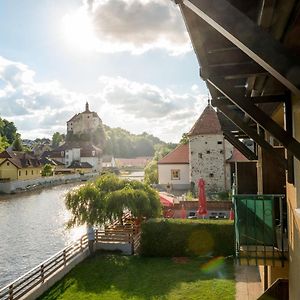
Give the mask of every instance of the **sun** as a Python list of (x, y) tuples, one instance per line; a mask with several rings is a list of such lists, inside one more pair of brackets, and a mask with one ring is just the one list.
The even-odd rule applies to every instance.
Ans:
[(97, 47), (98, 41), (94, 31), (94, 29), (91, 18), (85, 10), (80, 9), (75, 12), (71, 14), (67, 14), (63, 17), (62, 22), (62, 29), (64, 37), (66, 44), (74, 50), (78, 51), (89, 52), (95, 50)]

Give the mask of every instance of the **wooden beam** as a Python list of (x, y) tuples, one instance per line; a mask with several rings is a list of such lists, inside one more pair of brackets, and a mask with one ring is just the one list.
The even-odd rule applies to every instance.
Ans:
[(299, 87), (300, 81), (300, 62), (298, 58), (292, 54), (279, 42), (274, 39), (269, 33), (265, 31), (235, 7), (228, 0), (182, 0), (182, 3), (196, 14), (207, 23), (240, 49), (296, 95), (300, 96), (300, 91)]
[[(242, 101), (249, 101), (254, 104), (265, 103), (284, 102), (286, 98), (285, 97), (284, 95), (275, 95), (273, 96), (269, 96), (251, 97), (241, 97), (242, 99)], [(216, 103), (216, 106), (219, 102), (222, 105), (235, 105), (225, 96), (223, 97), (218, 97), (217, 99), (213, 98), (212, 100), (212, 104), (214, 107)]]
[(288, 163), (287, 165), (287, 160), (282, 156), (278, 154), (274, 148), (262, 137), (253, 129), (247, 126), (237, 114), (226, 106), (220, 106), (222, 105), (218, 106), (217, 107), (221, 113), (222, 112), (229, 120), (230, 120), (243, 131), (259, 145), (263, 148), (269, 153), (286, 169), (287, 169)]
[(229, 131), (225, 131), (223, 132), (225, 139), (226, 139), (236, 148), (248, 159), (251, 160), (256, 160), (258, 159), (255, 153), (252, 151), (244, 144), (238, 139), (230, 132)]
[(206, 80), (207, 78), (212, 76), (212, 77), (216, 76), (230, 78), (246, 78), (253, 75), (258, 75), (267, 74), (267, 71), (260, 66), (252, 62), (249, 62), (245, 63), (238, 63), (226, 64), (208, 65), (206, 66), (202, 65), (200, 69), (200, 75), (202, 79)]
[[(285, 107), (285, 127), (286, 131), (293, 135), (293, 118), (292, 109), (291, 96), (289, 92), (286, 96)], [(287, 179), (288, 183), (294, 184), (295, 179), (294, 176), (294, 159), (293, 154), (289, 151), (287, 151), (288, 170), (287, 175)]]
[(207, 81), (229, 99), (238, 107), (252, 118), (256, 122), (262, 127), (266, 130), (274, 137), (289, 151), (300, 161), (300, 143), (289, 133), (285, 130), (279, 125), (269, 116), (260, 109), (254, 104), (250, 101), (245, 98), (243, 99), (240, 98), (240, 94), (230, 87), (226, 81), (217, 78), (213, 79), (208, 79)]

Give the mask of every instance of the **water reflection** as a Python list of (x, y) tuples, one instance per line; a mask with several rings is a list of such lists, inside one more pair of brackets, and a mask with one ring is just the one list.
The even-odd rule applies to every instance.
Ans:
[(69, 217), (69, 213), (66, 209), (64, 203), (64, 195), (71, 189), (79, 185), (78, 183), (54, 187), (32, 192), (15, 195), (4, 196), (0, 196), (0, 287), (15, 279), (37, 265), (57, 252), (73, 241), (79, 238), (87, 230), (84, 226), (70, 230), (66, 230), (64, 226)]

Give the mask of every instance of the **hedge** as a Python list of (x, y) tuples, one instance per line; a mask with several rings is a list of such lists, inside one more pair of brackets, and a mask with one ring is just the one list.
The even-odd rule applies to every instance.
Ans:
[(234, 254), (234, 230), (233, 221), (225, 220), (205, 220), (169, 219), (151, 219), (142, 224), (141, 249), (140, 254), (143, 256), (165, 257), (192, 256), (229, 256)]

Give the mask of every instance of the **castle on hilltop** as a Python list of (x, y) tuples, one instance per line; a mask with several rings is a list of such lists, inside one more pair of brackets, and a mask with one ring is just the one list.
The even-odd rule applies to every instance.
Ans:
[(90, 111), (88, 102), (86, 102), (85, 111), (82, 112), (74, 115), (68, 122), (67, 120), (67, 134), (69, 133), (78, 134), (87, 133), (97, 129), (101, 124), (102, 126), (102, 121), (96, 112)]
[(74, 115), (67, 123), (67, 135), (66, 142), (53, 150), (44, 152), (43, 157), (47, 157), (59, 163), (63, 164), (66, 169), (62, 170), (66, 173), (67, 171), (84, 173), (101, 171), (102, 167), (102, 149), (104, 142), (101, 134), (103, 130), (102, 125), (102, 121), (96, 112), (90, 111), (88, 102), (86, 102), (85, 111)]

